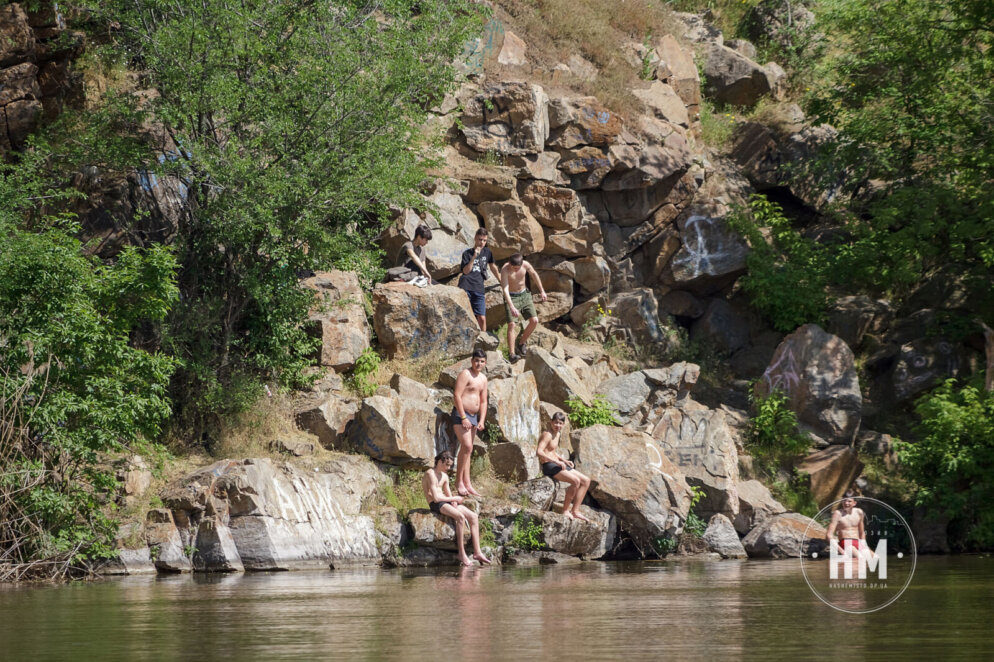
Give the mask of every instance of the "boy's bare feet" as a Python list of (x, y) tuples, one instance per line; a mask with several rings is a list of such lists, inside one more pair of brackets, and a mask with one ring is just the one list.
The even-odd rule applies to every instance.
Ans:
[(466, 489), (468, 490), (469, 494), (476, 496), (482, 496), (482, 494), (476, 490), (472, 486), (468, 486)]
[(457, 486), (457, 494), (464, 497), (469, 496), (469, 492), (467, 491), (466, 487), (461, 484)]
[(562, 515), (569, 519), (574, 519), (574, 514), (569, 511), (565, 511), (561, 513)]
[(463, 557), (461, 560), (461, 564), (462, 566), (471, 567), (474, 565), (472, 561), (473, 560), (468, 557)]
[(576, 519), (586, 522), (590, 522), (592, 521), (588, 518), (587, 518), (580, 513), (575, 511), (571, 513), (573, 518)]
[(492, 563), (491, 560), (481, 553), (477, 553), (479, 554), (474, 554), (472, 558), (478, 560), (483, 564), (488, 565)]

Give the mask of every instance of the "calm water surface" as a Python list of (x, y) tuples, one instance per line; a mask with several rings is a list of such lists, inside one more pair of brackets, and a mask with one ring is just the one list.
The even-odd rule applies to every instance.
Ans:
[(166, 660), (211, 659), (510, 660), (530, 659), (635, 660), (674, 659), (855, 660), (994, 659), (994, 557), (920, 558), (914, 580), (904, 596), (885, 610), (867, 615), (847, 615), (822, 604), (806, 587), (797, 561), (681, 561), (634, 563), (591, 563), (569, 567), (403, 570), (357, 569), (324, 572), (121, 578), (63, 586), (0, 588), (0, 660)]

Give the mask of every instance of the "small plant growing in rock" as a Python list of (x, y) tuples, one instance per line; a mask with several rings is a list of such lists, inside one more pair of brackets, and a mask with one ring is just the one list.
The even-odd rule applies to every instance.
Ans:
[(691, 486), (692, 495), (690, 509), (684, 527), (684, 533), (698, 539), (702, 538), (707, 527), (707, 523), (693, 511), (704, 494), (703, 489), (698, 486)]
[(480, 518), (480, 541), (481, 547), (493, 549), (497, 547), (497, 543), (492, 520), (485, 518)]
[(356, 360), (350, 380), (350, 385), (355, 392), (362, 397), (370, 397), (375, 391), (377, 386), (373, 379), (378, 370), (381, 359), (379, 355), (371, 348), (366, 348), (363, 352)]
[(571, 398), (567, 400), (570, 422), (574, 429), (583, 428), (598, 424), (617, 426), (619, 422), (615, 418), (616, 407), (602, 395), (598, 395), (593, 398), (591, 405), (587, 405), (577, 398)]
[(652, 32), (649, 31), (643, 43), (643, 52), (641, 60), (641, 67), (639, 76), (643, 80), (652, 80), (654, 76), (654, 69), (652, 65), (652, 59), (655, 52), (651, 47)]
[(545, 549), (543, 530), (542, 524), (528, 516), (523, 512), (519, 512), (514, 521), (512, 527), (511, 536), (508, 546), (517, 550), (530, 551)]
[(191, 544), (184, 546), (183, 552), (186, 557), (191, 558), (199, 551), (198, 548)]
[(665, 556), (676, 551), (678, 549), (679, 543), (676, 538), (669, 536), (656, 536), (651, 542), (653, 549), (658, 556)]

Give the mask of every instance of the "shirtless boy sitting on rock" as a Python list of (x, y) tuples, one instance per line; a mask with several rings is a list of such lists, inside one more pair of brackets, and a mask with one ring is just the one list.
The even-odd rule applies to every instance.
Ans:
[[(526, 276), (531, 275), (532, 281), (538, 285), (541, 302), (547, 301), (547, 295), (537, 273), (530, 263), (524, 260), (521, 253), (514, 253), (500, 270), (500, 281), (505, 302), (507, 321), (507, 339), (511, 363), (527, 353), (527, 340), (538, 324), (537, 314), (531, 294), (527, 287)], [(523, 329), (517, 347), (515, 346), (516, 324), (523, 324)]]
[[(865, 514), (863, 510), (857, 507), (856, 493), (849, 489), (845, 494), (840, 508), (833, 512), (831, 522), (827, 531), (827, 540), (830, 550), (834, 547), (840, 557), (850, 556), (868, 558), (876, 557), (876, 553), (870, 548), (866, 540), (865, 525)], [(834, 538), (837, 530), (839, 534), (839, 539)]]
[(457, 460), (457, 493), (461, 496), (482, 495), (473, 488), (470, 477), (470, 468), (474, 438), (477, 432), (484, 430), (488, 401), (487, 378), (483, 371), (486, 365), (486, 354), (482, 349), (478, 349), (473, 352), (470, 367), (461, 371), (457, 378), (454, 390), (454, 407), (452, 413), (452, 420), (456, 436), (459, 441)]
[(432, 513), (451, 518), (454, 522), (456, 533), (456, 546), (463, 566), (472, 566), (472, 560), (466, 554), (463, 545), (464, 527), (469, 523), (474, 554), (472, 558), (484, 564), (492, 563), (483, 553), (480, 546), (479, 525), (478, 515), (463, 504), (464, 497), (451, 495), (447, 473), (455, 460), (450, 452), (444, 451), (436, 456), (433, 469), (426, 471), (422, 480), (424, 494)]
[(591, 483), (591, 479), (574, 468), (573, 462), (560, 458), (556, 452), (559, 445), (561, 431), (565, 424), (566, 418), (562, 412), (556, 412), (553, 416), (548, 430), (542, 432), (537, 446), (537, 455), (541, 463), (541, 468), (544, 475), (569, 484), (564, 499), (562, 514), (568, 517), (590, 522), (590, 520), (581, 514), (580, 507)]

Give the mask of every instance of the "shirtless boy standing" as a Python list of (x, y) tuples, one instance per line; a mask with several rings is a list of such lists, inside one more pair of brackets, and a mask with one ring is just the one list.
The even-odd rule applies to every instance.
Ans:
[(590, 478), (576, 470), (572, 461), (560, 458), (556, 452), (560, 441), (560, 435), (566, 419), (562, 412), (556, 412), (553, 416), (548, 430), (542, 432), (538, 443), (537, 454), (541, 464), (542, 473), (547, 476), (570, 484), (565, 494), (562, 514), (568, 517), (586, 521), (591, 521), (581, 514), (580, 507), (590, 485)]
[[(538, 284), (541, 302), (545, 302), (547, 297), (538, 274), (529, 262), (525, 261), (521, 253), (514, 253), (500, 270), (500, 280), (507, 313), (507, 339), (511, 362), (516, 361), (519, 355), (523, 356), (527, 350), (527, 340), (537, 325), (538, 321), (532, 296), (526, 285), (526, 276), (531, 275), (533, 282)], [(517, 347), (515, 345), (516, 323), (527, 322)]]
[[(833, 512), (832, 519), (827, 531), (827, 539), (829, 546), (841, 551), (842, 556), (850, 555), (867, 557), (876, 555), (870, 548), (866, 540), (864, 523), (865, 517), (864, 511), (856, 506), (855, 493), (851, 490), (846, 492), (841, 507)], [(839, 540), (835, 540), (836, 529), (839, 533)]]
[(462, 496), (472, 495), (481, 496), (471, 485), (470, 468), (474, 437), (477, 432), (484, 430), (488, 401), (487, 378), (483, 371), (486, 365), (486, 353), (478, 348), (473, 353), (470, 367), (461, 371), (457, 378), (454, 391), (454, 404), (452, 419), (456, 435), (459, 441), (459, 448), (457, 458), (457, 493)]
[(466, 554), (463, 545), (464, 526), (469, 523), (474, 554), (472, 558), (484, 564), (492, 563), (483, 553), (480, 546), (479, 525), (478, 515), (463, 504), (464, 497), (451, 495), (447, 472), (455, 460), (450, 452), (445, 451), (435, 457), (434, 468), (425, 472), (422, 482), (425, 497), (431, 511), (437, 515), (449, 517), (455, 522), (457, 549), (463, 566), (472, 566), (472, 561)]

